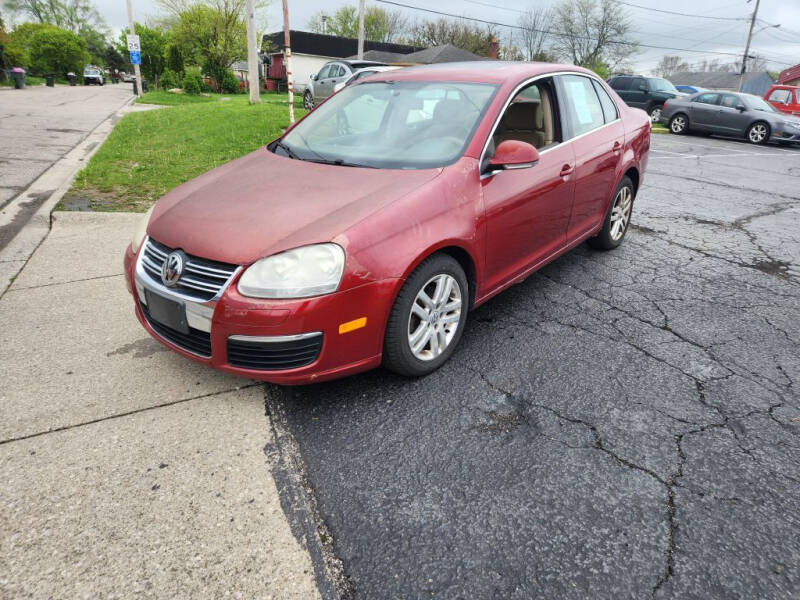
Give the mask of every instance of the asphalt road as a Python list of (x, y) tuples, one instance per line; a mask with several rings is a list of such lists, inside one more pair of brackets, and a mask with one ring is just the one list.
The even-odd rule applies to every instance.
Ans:
[(266, 387), (267, 408), (277, 435), (266, 453), (280, 457), (272, 470), (296, 535), (306, 535), (319, 570), (342, 571), (336, 582), (341, 595), (359, 598), (525, 599), (646, 598), (800, 598), (800, 260), (800, 149), (750, 146), (730, 139), (654, 136), (650, 167), (634, 206), (633, 227), (621, 248), (602, 254), (581, 246), (473, 312), (460, 346), (448, 365), (425, 379), (403, 380), (382, 370), (305, 389)]
[(28, 87), (23, 90), (0, 88), (0, 137), (4, 142), (0, 148), (0, 209), (4, 208), (11, 200), (22, 192), (51, 165), (66, 154), (104, 120), (132, 97), (131, 85), (118, 84), (103, 86), (57, 86), (50, 88), (43, 86)]

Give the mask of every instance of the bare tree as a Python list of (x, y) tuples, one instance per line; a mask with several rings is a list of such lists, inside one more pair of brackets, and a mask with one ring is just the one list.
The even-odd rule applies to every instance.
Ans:
[(739, 72), (739, 63), (735, 62), (724, 63), (719, 59), (714, 59), (710, 60), (704, 59), (694, 64), (694, 69), (699, 72)]
[[(408, 18), (399, 11), (388, 10), (381, 7), (368, 6), (365, 13), (365, 36), (367, 40), (386, 42), (397, 41), (405, 32), (408, 27)], [(307, 22), (308, 29), (313, 32), (343, 37), (358, 37), (358, 12), (356, 7), (352, 5), (344, 5), (331, 15), (323, 10), (312, 15)]]
[(444, 17), (437, 20), (417, 22), (410, 30), (410, 43), (416, 46), (430, 47), (449, 44), (468, 51), (480, 56), (487, 56), (490, 44), (493, 38), (497, 37), (497, 28), (491, 25), (481, 27), (463, 20), (450, 20)]
[(631, 23), (622, 6), (613, 0), (563, 0), (554, 7), (554, 49), (564, 58), (576, 64), (592, 68), (606, 66), (612, 71), (622, 67), (626, 61), (637, 49), (636, 43), (631, 37)]
[(525, 60), (536, 61), (550, 61), (552, 56), (545, 50), (550, 36), (548, 32), (553, 27), (553, 14), (548, 8), (538, 7), (524, 12), (518, 20), (519, 29), (519, 48)]
[(652, 71), (654, 75), (667, 78), (676, 72), (689, 71), (690, 67), (689, 63), (684, 60), (679, 56), (671, 55), (664, 55), (657, 65)]

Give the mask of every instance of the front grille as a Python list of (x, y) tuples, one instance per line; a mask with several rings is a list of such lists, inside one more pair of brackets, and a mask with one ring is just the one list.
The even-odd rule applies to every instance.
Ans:
[(227, 351), (228, 363), (233, 366), (257, 370), (275, 370), (296, 368), (308, 365), (314, 362), (319, 355), (322, 345), (322, 334), (299, 340), (277, 342), (247, 341), (229, 338), (227, 342)]
[[(238, 266), (187, 255), (187, 261), (183, 273), (174, 288), (183, 294), (202, 301), (208, 301), (215, 297), (225, 286), (238, 267)], [(174, 250), (152, 239), (148, 239), (143, 249), (142, 258), (142, 266), (145, 273), (154, 281), (161, 283), (161, 271), (164, 260)]]
[(211, 354), (211, 338), (209, 333), (199, 330), (190, 327), (188, 334), (175, 330), (152, 319), (145, 304), (140, 303), (140, 306), (149, 325), (159, 336), (179, 347), (193, 353), (206, 358), (210, 358)]

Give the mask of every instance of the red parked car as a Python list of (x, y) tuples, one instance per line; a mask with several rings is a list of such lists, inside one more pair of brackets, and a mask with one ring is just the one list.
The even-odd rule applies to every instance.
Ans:
[(310, 383), (362, 371), (381, 365), (409, 377), (427, 374), (450, 358), (466, 326), (467, 312), (585, 240), (596, 249), (613, 249), (623, 241), (648, 159), (651, 126), (646, 112), (628, 108), (600, 78), (580, 67), (542, 64), (479, 62), (412, 68), (381, 73), (336, 93), (271, 144), (173, 189), (152, 208), (125, 254), (125, 268), (138, 319), (152, 336), (183, 355), (229, 373), (284, 384)]
[(787, 114), (800, 116), (800, 87), (785, 85), (773, 85), (766, 93), (763, 98), (779, 111)]

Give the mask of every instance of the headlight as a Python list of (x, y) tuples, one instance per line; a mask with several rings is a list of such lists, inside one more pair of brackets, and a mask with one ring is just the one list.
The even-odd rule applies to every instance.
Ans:
[(326, 243), (297, 248), (259, 260), (249, 267), (240, 278), (238, 285), (239, 292), (246, 296), (264, 298), (302, 298), (336, 292), (342, 276), (345, 259), (344, 250), (336, 244)]
[(131, 247), (134, 254), (138, 251), (138, 249), (147, 233), (147, 228), (150, 218), (155, 206), (154, 204), (146, 213), (140, 221), (134, 234), (131, 240)]

